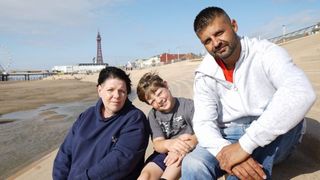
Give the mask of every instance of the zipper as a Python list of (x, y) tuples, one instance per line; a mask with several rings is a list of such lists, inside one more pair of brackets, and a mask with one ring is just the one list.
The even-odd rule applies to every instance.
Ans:
[[(245, 113), (245, 115), (246, 115), (250, 114), (248, 113), (249, 111), (246, 107), (244, 103), (243, 99), (240, 92), (239, 92), (236, 82), (236, 73), (239, 67), (239, 63), (236, 63), (235, 66), (235, 68), (233, 72), (233, 89), (232, 87), (233, 91), (235, 91), (237, 93), (240, 99), (241, 104)], [(242, 51), (240, 57), (238, 61), (243, 58), (244, 54), (243, 55)], [(242, 61), (241, 63), (243, 63)]]

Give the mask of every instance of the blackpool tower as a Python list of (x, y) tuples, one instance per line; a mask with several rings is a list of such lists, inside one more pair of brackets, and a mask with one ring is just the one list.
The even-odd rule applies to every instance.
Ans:
[(96, 64), (104, 64), (103, 61), (102, 51), (101, 44), (101, 37), (99, 32), (98, 31), (97, 40), (97, 53), (96, 60)]

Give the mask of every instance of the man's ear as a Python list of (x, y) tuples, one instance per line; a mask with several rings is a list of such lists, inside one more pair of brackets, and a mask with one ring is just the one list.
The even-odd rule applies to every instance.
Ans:
[(236, 20), (232, 19), (231, 22), (231, 26), (234, 32), (237, 32), (238, 30), (238, 26)]

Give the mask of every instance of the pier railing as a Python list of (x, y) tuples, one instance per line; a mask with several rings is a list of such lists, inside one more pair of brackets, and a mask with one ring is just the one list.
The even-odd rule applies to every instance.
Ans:
[(26, 72), (24, 73), (20, 72), (18, 73), (1, 73), (0, 76), (0, 81), (9, 81), (12, 77), (12, 79), (23, 80), (28, 81), (34, 79), (40, 79), (53, 75), (57, 74), (56, 73), (48, 72), (40, 72), (34, 73)]
[(292, 32), (275, 37), (268, 39), (270, 41), (274, 43), (281, 44), (279, 43), (284, 43), (291, 40), (299, 38), (310, 35), (317, 33), (320, 33), (320, 22), (314, 25), (303, 28)]

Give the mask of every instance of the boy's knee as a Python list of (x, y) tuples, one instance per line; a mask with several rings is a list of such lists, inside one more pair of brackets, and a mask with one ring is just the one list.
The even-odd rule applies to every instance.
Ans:
[(137, 180), (149, 180), (151, 178), (151, 174), (148, 172), (141, 172), (141, 173)]

